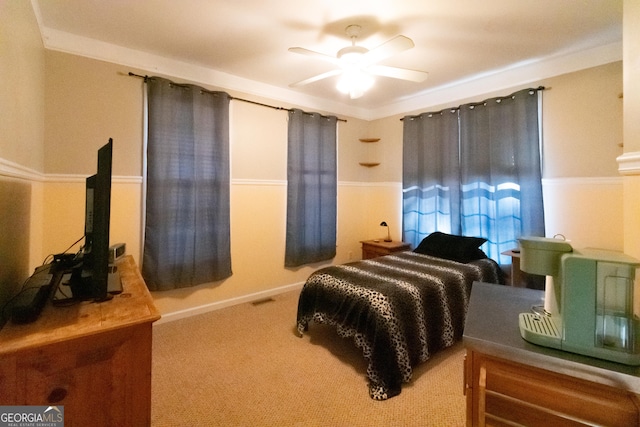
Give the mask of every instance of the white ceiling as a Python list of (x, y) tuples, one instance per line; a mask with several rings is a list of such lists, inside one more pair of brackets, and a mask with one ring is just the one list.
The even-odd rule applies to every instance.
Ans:
[[(450, 92), (458, 88), (467, 96), (482, 92), (483, 88), (497, 89), (539, 80), (550, 75), (622, 59), (622, 0), (242, 0), (32, 0), (46, 48), (88, 56), (146, 70), (148, 74), (166, 74), (200, 83), (367, 119), (400, 113), (454, 99)], [(314, 58), (289, 52), (287, 48), (297, 46), (332, 55), (350, 43), (344, 29), (351, 24), (362, 25), (362, 34), (357, 43), (370, 49), (400, 34), (412, 38), (416, 47), (382, 61), (383, 65), (428, 71), (430, 76), (423, 84), (378, 77), (373, 88), (359, 99), (352, 100), (335, 89), (336, 77), (291, 89), (289, 84), (332, 69), (332, 65)]]

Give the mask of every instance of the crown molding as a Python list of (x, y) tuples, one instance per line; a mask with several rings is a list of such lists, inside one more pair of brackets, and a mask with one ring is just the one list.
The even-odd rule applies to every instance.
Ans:
[(169, 76), (238, 93), (245, 93), (290, 104), (312, 107), (324, 111), (356, 118), (365, 118), (368, 114), (368, 110), (358, 107), (349, 106), (338, 102), (306, 95), (292, 90), (280, 88), (271, 85), (240, 77), (209, 68), (176, 60), (129, 48), (44, 27), (40, 27), (42, 39), (46, 49), (85, 57), (98, 60), (117, 64), (163, 76)]
[(558, 54), (554, 56), (516, 63), (504, 68), (495, 70), (428, 90), (394, 104), (379, 108), (371, 111), (371, 118), (382, 118), (405, 113), (449, 103), (455, 104), (456, 101), (484, 95), (490, 92), (509, 89), (534, 83), (538, 84), (544, 79), (622, 60), (623, 56), (622, 41), (572, 53)]
[[(489, 91), (503, 90), (537, 82), (543, 79), (616, 61), (622, 60), (622, 41), (578, 52), (562, 53), (552, 56), (514, 64), (504, 68), (481, 74), (443, 86), (437, 87), (388, 105), (370, 109), (352, 106), (339, 102), (307, 95), (211, 69), (108, 43), (97, 40), (79, 36), (45, 27), (38, 18), (38, 23), (44, 47), (48, 49), (122, 65), (152, 73), (174, 77), (231, 91), (239, 92), (314, 109), (369, 121), (406, 113), (485, 94)], [(36, 1), (32, 0), (37, 18), (39, 14)]]

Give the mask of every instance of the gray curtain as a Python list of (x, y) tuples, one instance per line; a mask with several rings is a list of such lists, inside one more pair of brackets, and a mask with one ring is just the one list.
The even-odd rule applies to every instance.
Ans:
[(490, 99), (478, 104), (469, 104), (440, 112), (404, 117), (403, 157), (403, 239), (416, 247), (425, 236), (435, 231), (488, 238), (482, 248), (489, 256), (502, 264), (509, 264), (511, 259), (500, 253), (517, 246), (517, 238), (523, 235), (544, 236), (544, 214), (541, 179), (539, 118), (539, 89), (526, 89), (505, 97)]
[(291, 267), (331, 259), (336, 255), (337, 157), (336, 141), (337, 118), (332, 116), (328, 117), (315, 113), (308, 113), (295, 109), (289, 112), (288, 133), (287, 205), (285, 267)]
[(500, 253), (518, 246), (517, 238), (523, 235), (544, 236), (544, 215), (541, 178), (538, 109), (539, 98), (537, 90), (526, 89), (505, 97), (489, 99), (480, 104), (463, 105), (460, 109), (460, 136), (462, 201), (461, 206), (462, 228), (466, 234), (486, 237), (488, 241), (483, 248), (490, 257), (503, 263), (509, 263), (509, 258)]
[(458, 116), (457, 108), (434, 113), (426, 113), (416, 116), (403, 118), (403, 240), (417, 247), (424, 237), (436, 230), (448, 233), (461, 234), (459, 214), (460, 208), (459, 178), (460, 180)]
[(145, 237), (142, 273), (150, 290), (166, 290), (220, 280), (231, 276), (230, 243), (230, 209), (229, 142), (229, 95), (223, 92), (210, 92), (194, 85), (180, 85), (154, 76), (147, 81), (148, 103), (147, 187)]

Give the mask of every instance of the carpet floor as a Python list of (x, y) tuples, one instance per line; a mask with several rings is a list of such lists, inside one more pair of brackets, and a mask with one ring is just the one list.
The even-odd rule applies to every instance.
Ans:
[(435, 355), (428, 361), (415, 369), (412, 381), (404, 386), (401, 394), (386, 401), (373, 401), (368, 394), (365, 359), (352, 340), (340, 338), (333, 328), (312, 323), (308, 331), (301, 339), (294, 331), (299, 290), (278, 295), (260, 303), (246, 303), (212, 312), (154, 326), (152, 390), (152, 426), (171, 426), (463, 426), (465, 422), (465, 399), (463, 395), (463, 369), (464, 349), (460, 343)]

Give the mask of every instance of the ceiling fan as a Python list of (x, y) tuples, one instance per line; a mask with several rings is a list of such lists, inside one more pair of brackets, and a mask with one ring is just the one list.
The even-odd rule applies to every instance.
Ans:
[(289, 87), (298, 87), (331, 77), (341, 75), (337, 87), (339, 91), (349, 94), (352, 100), (363, 95), (365, 91), (373, 85), (373, 75), (417, 82), (423, 82), (429, 74), (425, 72), (381, 65), (377, 64), (386, 58), (414, 47), (413, 41), (405, 36), (399, 35), (371, 50), (361, 46), (356, 46), (356, 40), (360, 34), (361, 29), (360, 25), (348, 25), (345, 32), (351, 39), (351, 45), (339, 50), (336, 56), (332, 56), (299, 47), (290, 47), (288, 51), (317, 58), (331, 63), (338, 66), (339, 68), (290, 84)]

